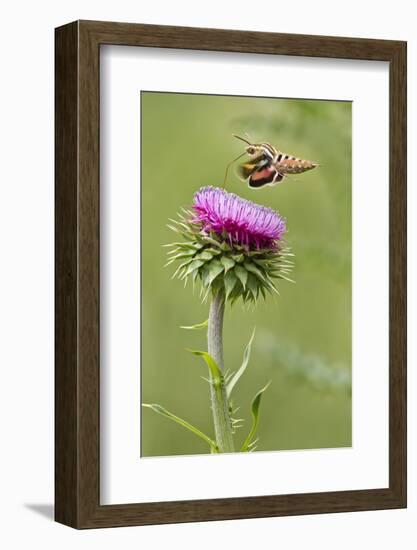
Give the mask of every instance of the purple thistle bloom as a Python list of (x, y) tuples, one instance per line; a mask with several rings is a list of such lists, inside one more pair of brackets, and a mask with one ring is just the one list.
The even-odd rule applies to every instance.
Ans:
[(242, 198), (237, 195), (216, 187), (207, 186), (200, 189), (194, 196), (193, 208), (196, 214), (194, 222), (201, 223), (204, 231), (212, 231), (219, 235), (226, 233), (230, 242), (242, 245), (246, 245), (250, 248), (277, 248), (278, 244), (286, 230), (286, 222), (277, 212), (272, 209)]

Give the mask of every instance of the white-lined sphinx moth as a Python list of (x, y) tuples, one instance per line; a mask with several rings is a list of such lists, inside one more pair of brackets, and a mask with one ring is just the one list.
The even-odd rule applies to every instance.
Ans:
[(280, 151), (268, 143), (252, 143), (246, 139), (236, 135), (233, 136), (248, 144), (244, 152), (235, 159), (227, 166), (225, 180), (229, 166), (243, 156), (247, 154), (250, 158), (238, 166), (238, 174), (244, 182), (247, 180), (250, 188), (261, 188), (265, 186), (273, 186), (280, 182), (288, 175), (300, 174), (319, 166), (316, 163), (289, 155)]

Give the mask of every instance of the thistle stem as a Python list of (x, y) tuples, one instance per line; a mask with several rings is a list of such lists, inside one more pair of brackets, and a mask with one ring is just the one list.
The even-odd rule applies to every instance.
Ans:
[[(231, 421), (225, 384), (216, 385), (211, 377), (210, 391), (211, 395), (211, 402), (215, 433), (216, 441), (220, 453), (234, 452), (234, 446)], [(213, 357), (222, 373), (224, 372), (223, 345), (223, 321), (225, 305), (225, 297), (224, 292), (219, 291), (213, 294), (210, 307), (207, 336), (208, 340), (208, 352)]]

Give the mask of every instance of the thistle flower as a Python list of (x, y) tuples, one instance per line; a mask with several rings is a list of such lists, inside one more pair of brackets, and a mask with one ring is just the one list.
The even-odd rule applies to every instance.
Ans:
[(223, 291), (227, 299), (234, 301), (241, 297), (245, 301), (256, 301), (261, 294), (265, 299), (266, 292), (278, 292), (272, 279), (286, 279), (293, 265), (289, 258), (291, 254), (283, 239), (286, 229), (286, 222), (277, 212), (219, 188), (208, 186), (202, 188), (195, 194), (191, 210), (183, 210), (177, 220), (171, 220), (169, 227), (183, 237), (183, 241), (167, 245), (174, 248), (168, 253), (170, 257), (168, 264), (178, 260), (180, 264), (173, 275), (185, 281), (189, 279), (201, 282), (204, 297), (211, 291)]
[(262, 206), (219, 188), (209, 186), (203, 188), (195, 194), (193, 208), (196, 213), (195, 221), (201, 222), (203, 230), (207, 232), (212, 231), (219, 235), (226, 234), (232, 244), (246, 245), (248, 249), (275, 248), (286, 231), (286, 224), (284, 219), (276, 212), (270, 208)]

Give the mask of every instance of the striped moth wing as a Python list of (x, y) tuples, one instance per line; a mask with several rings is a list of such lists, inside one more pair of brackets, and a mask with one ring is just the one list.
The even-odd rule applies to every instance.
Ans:
[(249, 187), (254, 188), (260, 188), (267, 185), (273, 185), (283, 180), (283, 177), (271, 163), (269, 159), (264, 155), (260, 155), (254, 158), (249, 161), (239, 165), (238, 170), (239, 175), (244, 181), (248, 180)]
[(241, 179), (246, 180), (257, 170), (269, 163), (264, 154), (261, 154), (239, 165), (237, 170), (238, 174)]
[(252, 188), (260, 188), (269, 185), (271, 186), (281, 182), (284, 176), (280, 173), (277, 170), (273, 165), (269, 164), (263, 168), (255, 171), (249, 178), (248, 186)]

